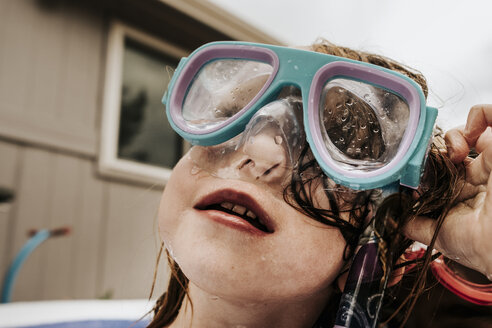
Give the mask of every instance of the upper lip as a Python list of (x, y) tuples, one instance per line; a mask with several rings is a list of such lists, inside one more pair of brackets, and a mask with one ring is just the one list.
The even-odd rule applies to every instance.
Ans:
[(194, 207), (195, 209), (204, 210), (207, 206), (215, 204), (220, 204), (224, 202), (227, 202), (242, 206), (246, 208), (256, 214), (258, 218), (261, 218), (261, 220), (267, 228), (269, 232), (274, 232), (275, 227), (274, 222), (270, 217), (263, 207), (260, 205), (258, 201), (247, 193), (228, 188), (214, 191), (200, 198), (200, 200), (196, 203)]

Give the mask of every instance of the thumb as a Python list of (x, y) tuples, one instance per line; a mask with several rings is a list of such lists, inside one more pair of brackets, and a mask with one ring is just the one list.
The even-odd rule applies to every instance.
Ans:
[(418, 216), (409, 221), (406, 225), (404, 229), (404, 233), (407, 238), (417, 241), (426, 245), (430, 244), (437, 227), (437, 221), (428, 217)]

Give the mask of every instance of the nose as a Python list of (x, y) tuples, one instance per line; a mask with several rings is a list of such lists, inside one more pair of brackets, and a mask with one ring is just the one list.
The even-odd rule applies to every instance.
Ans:
[(288, 163), (288, 157), (283, 144), (283, 138), (278, 135), (272, 135), (269, 133), (260, 133), (248, 139), (235, 154), (239, 157), (236, 168), (237, 172), (242, 179), (252, 180), (267, 183), (281, 182), (289, 170)]

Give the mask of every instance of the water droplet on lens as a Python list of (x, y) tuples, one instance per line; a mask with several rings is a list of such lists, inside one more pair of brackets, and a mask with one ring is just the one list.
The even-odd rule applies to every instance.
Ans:
[(276, 136), (275, 135), (274, 140), (277, 145), (280, 145), (281, 144), (283, 140), (281, 136)]

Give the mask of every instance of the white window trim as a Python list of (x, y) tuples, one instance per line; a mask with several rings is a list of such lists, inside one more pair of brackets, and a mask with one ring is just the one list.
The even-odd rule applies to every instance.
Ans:
[[(162, 52), (168, 56), (174, 57), (178, 60), (188, 54), (185, 50), (117, 21), (112, 21), (109, 28), (103, 103), (98, 166), (99, 173), (104, 176), (152, 184), (165, 185), (169, 178), (172, 170), (148, 164), (139, 163), (118, 158), (117, 153), (118, 135), (120, 116), (121, 92), (123, 59), (124, 47), (124, 39), (127, 36), (145, 45)], [(162, 90), (163, 95), (165, 90)]]

